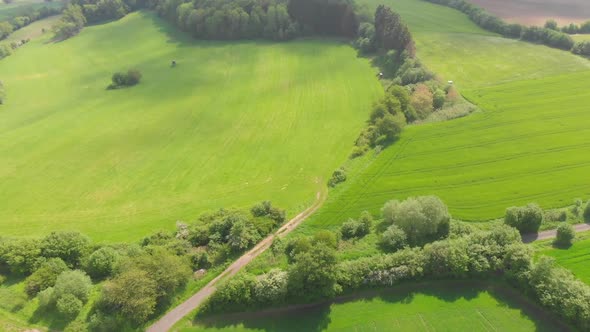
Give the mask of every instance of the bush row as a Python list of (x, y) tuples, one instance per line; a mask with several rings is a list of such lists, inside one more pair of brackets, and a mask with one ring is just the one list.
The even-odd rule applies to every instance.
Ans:
[(31, 298), (38, 298), (42, 312), (56, 313), (70, 321), (78, 315), (87, 301), (93, 282), (102, 284), (99, 297), (88, 316), (87, 328), (94, 331), (116, 331), (130, 324), (136, 326), (145, 322), (168, 305), (173, 295), (187, 283), (193, 270), (206, 269), (223, 264), (241, 252), (251, 247), (285, 220), (285, 212), (275, 207), (269, 202), (263, 202), (252, 207), (251, 211), (228, 210), (224, 209), (202, 215), (194, 222), (190, 224), (179, 222), (175, 232), (158, 232), (146, 237), (137, 244), (100, 245), (92, 243), (88, 237), (76, 232), (54, 232), (41, 239), (0, 238), (0, 273), (24, 278), (25, 292)]

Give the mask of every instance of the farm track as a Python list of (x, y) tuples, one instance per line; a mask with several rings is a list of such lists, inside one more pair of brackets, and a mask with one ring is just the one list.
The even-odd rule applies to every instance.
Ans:
[[(522, 235), (522, 239), (524, 243), (529, 243), (540, 240), (545, 240), (555, 238), (557, 235), (557, 230), (548, 230), (537, 233), (529, 234)], [(590, 231), (590, 223), (584, 223), (582, 224), (578, 224), (574, 225), (575, 232), (581, 232)]]
[(191, 312), (198, 308), (202, 304), (215, 292), (217, 284), (223, 279), (233, 276), (254, 259), (270, 247), (275, 236), (283, 237), (296, 228), (301, 223), (321, 207), (327, 196), (327, 190), (321, 190), (316, 193), (316, 199), (312, 206), (302, 212), (283, 225), (274, 233), (268, 236), (239, 258), (220, 274), (187, 300), (170, 311), (145, 331), (150, 332), (162, 332), (170, 330), (176, 323)]

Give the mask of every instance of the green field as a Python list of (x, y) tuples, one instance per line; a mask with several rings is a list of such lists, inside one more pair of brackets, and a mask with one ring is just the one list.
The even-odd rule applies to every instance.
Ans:
[[(7, 92), (6, 104), (0, 107), (0, 225), (3, 235), (41, 235), (53, 230), (78, 230), (98, 241), (118, 241), (135, 240), (155, 230), (173, 228), (177, 220), (193, 220), (201, 212), (222, 207), (248, 207), (266, 198), (293, 213), (310, 204), (333, 170), (345, 160), (368, 115), (371, 103), (383, 93), (368, 60), (357, 58), (355, 50), (343, 42), (320, 39), (278, 43), (257, 41), (239, 42), (199, 42), (181, 34), (149, 13), (134, 13), (117, 22), (85, 28), (79, 36), (60, 43), (47, 43), (49, 36), (30, 43), (0, 62), (0, 73)], [(105, 90), (113, 73), (135, 67), (143, 72), (143, 83), (133, 88), (111, 91)], [(169, 67), (172, 60), (179, 62), (176, 68)]]
[(557, 263), (570, 271), (579, 279), (590, 285), (590, 266), (588, 262), (590, 258), (590, 233), (588, 232), (576, 234), (580, 239), (574, 242), (572, 246), (566, 249), (560, 248), (554, 248), (550, 247), (549, 242), (545, 243), (546, 249), (539, 251), (539, 254), (550, 256), (555, 258)]
[(574, 40), (579, 42), (580, 41), (585, 41), (590, 40), (590, 34), (576, 34), (571, 36)]
[(14, 17), (23, 15), (33, 10), (38, 9), (44, 7), (59, 8), (64, 4), (60, 1), (54, 1), (50, 2), (30, 0), (18, 0), (8, 4), (4, 3), (0, 1), (0, 21), (10, 20)]
[(389, 3), (407, 21), (417, 41), (418, 53), (425, 64), (446, 80), (453, 80), (467, 98), (482, 108), (483, 112), (453, 121), (407, 128), (399, 141), (382, 152), (370, 166), (349, 177), (349, 181), (331, 193), (325, 206), (302, 227), (305, 233), (316, 229), (337, 226), (348, 217), (356, 217), (364, 209), (377, 213), (388, 199), (422, 195), (438, 195), (447, 203), (453, 216), (465, 220), (486, 220), (502, 217), (506, 207), (536, 202), (546, 209), (570, 205), (576, 197), (590, 197), (590, 156), (586, 153), (589, 145), (587, 140), (590, 116), (586, 109), (590, 101), (590, 61), (559, 50), (493, 36), (477, 27), (459, 12), (418, 0), (400, 0)]
[(272, 314), (246, 314), (235, 316), (225, 316), (218, 320), (212, 319), (198, 322), (192, 327), (178, 329), (181, 331), (234, 331), (238, 332), (255, 331), (372, 331), (549, 331), (562, 331), (568, 327), (557, 325), (544, 315), (542, 311), (521, 297), (500, 287), (494, 288), (467, 283), (463, 283), (410, 286), (401, 286), (394, 292), (386, 291), (378, 296), (368, 297), (315, 307)]
[[(50, 34), (52, 26), (60, 19), (60, 15), (56, 15), (54, 16), (48, 17), (34, 22), (14, 32), (7, 37), (4, 41), (8, 42), (15, 41), (20, 41), (24, 39), (32, 39), (37, 38), (44, 34)], [(45, 29), (45, 32), (42, 30)]]

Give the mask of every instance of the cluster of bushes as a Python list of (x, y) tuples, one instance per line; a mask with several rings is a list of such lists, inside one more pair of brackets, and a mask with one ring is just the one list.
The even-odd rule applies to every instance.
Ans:
[(363, 211), (357, 221), (351, 218), (342, 224), (340, 231), (341, 237), (346, 240), (351, 239), (356, 239), (361, 238), (370, 233), (372, 227), (373, 221), (373, 216), (367, 211)]
[(53, 30), (55, 34), (55, 38), (60, 40), (69, 38), (74, 36), (78, 34), (83, 28), (87, 22), (86, 18), (82, 12), (82, 8), (78, 5), (73, 5), (69, 4), (64, 10), (62, 16), (59, 21), (53, 26)]
[[(567, 211), (563, 209), (555, 210), (543, 211), (541, 207), (534, 203), (530, 203), (525, 206), (517, 207), (511, 207), (506, 210), (504, 219), (504, 223), (517, 229), (523, 234), (530, 233), (534, 233), (538, 232), (541, 226), (545, 221), (552, 222), (563, 222), (567, 221), (568, 217)], [(587, 222), (590, 222), (590, 200), (584, 205), (583, 200), (577, 200), (571, 209), (572, 217), (576, 219), (581, 219)], [(560, 229), (565, 232), (566, 230), (565, 225)]]
[(28, 25), (33, 22), (50, 16), (59, 14), (62, 11), (59, 9), (45, 6), (37, 9), (32, 9), (27, 13), (20, 16), (14, 17), (8, 21), (0, 22), (0, 40), (4, 39), (10, 35), (11, 33)]
[(76, 232), (54, 232), (41, 239), (0, 238), (0, 275), (7, 274), (24, 277), (24, 290), (30, 298), (38, 298), (41, 311), (56, 313), (70, 321), (77, 316), (87, 302), (92, 289), (100, 285), (100, 294), (85, 322), (77, 320), (76, 324), (84, 324), (85, 328), (94, 331), (111, 331), (120, 330), (122, 326), (142, 324), (168, 305), (171, 299), (189, 280), (193, 270), (204, 269), (223, 264), (240, 252), (251, 247), (263, 236), (269, 233), (285, 220), (285, 213), (267, 201), (256, 205), (248, 212), (233, 210), (221, 210), (200, 216), (196, 222), (190, 224), (178, 223), (175, 232), (159, 232), (145, 238), (138, 244), (99, 245), (92, 243), (88, 237)]
[(575, 54), (587, 56), (590, 56), (590, 41), (579, 41), (581, 42), (577, 42), (572, 49), (572, 52)]
[(559, 31), (569, 34), (586, 34), (590, 33), (590, 21), (587, 21), (579, 25), (571, 23), (560, 28), (555, 20), (549, 20), (545, 23), (544, 27), (552, 30)]
[(112, 83), (106, 88), (110, 90), (113, 89), (137, 85), (141, 81), (142, 75), (140, 71), (136, 69), (130, 69), (125, 73), (121, 72), (117, 72), (111, 77)]
[(451, 7), (459, 10), (468, 15), (472, 21), (484, 29), (503, 35), (504, 37), (520, 39), (526, 41), (543, 44), (552, 47), (570, 51), (576, 54), (590, 56), (590, 49), (585, 42), (580, 42), (576, 43), (568, 34), (581, 33), (590, 33), (590, 21), (586, 22), (579, 26), (574, 24), (571, 24), (560, 29), (555, 21), (548, 21), (543, 27), (531, 26), (529, 27), (518, 24), (509, 24), (487, 12), (483, 9), (464, 0), (426, 0), (435, 3)]
[(401, 17), (389, 8), (381, 5), (375, 10), (375, 24), (365, 22), (360, 24), (358, 37), (352, 44), (362, 53), (367, 54), (377, 52), (373, 59), (373, 64), (380, 68), (380, 78), (391, 79), (391, 83), (386, 91), (386, 95), (374, 105), (368, 125), (360, 135), (356, 142), (351, 158), (361, 156), (371, 148), (387, 145), (399, 138), (403, 128), (406, 124), (425, 119), (431, 115), (434, 111), (442, 109), (446, 102), (458, 100), (458, 94), (451, 84), (443, 84), (433, 79), (435, 75), (421, 64), (415, 55), (415, 44), (407, 26), (401, 21)]
[(392, 200), (386, 203), (382, 209), (383, 223), (389, 226), (381, 240), (382, 245), (389, 248), (402, 248), (407, 244), (411, 246), (421, 246), (433, 241), (445, 238), (449, 235), (450, 225), (450, 215), (447, 207), (438, 197), (432, 196), (420, 196), (422, 197), (409, 198), (403, 201), (396, 200)]
[[(394, 83), (401, 82), (397, 79), (387, 88), (384, 96), (374, 104), (367, 127), (361, 133), (355, 142), (355, 146), (350, 157), (355, 158), (363, 155), (371, 148), (390, 144), (399, 138), (406, 124), (427, 119), (436, 111), (441, 110), (446, 104), (450, 105), (457, 100), (458, 95), (452, 85), (444, 85), (437, 81), (432, 80), (421, 83), (402, 86)], [(414, 59), (405, 63), (415, 63)]]
[(341, 168), (338, 169), (334, 171), (329, 181), (328, 182), (328, 186), (333, 187), (340, 183), (345, 182), (347, 177), (345, 169), (341, 167)]
[(550, 258), (542, 257), (535, 263), (531, 248), (523, 244), (519, 233), (516, 229), (503, 225), (497, 225), (488, 230), (477, 230), (472, 227), (457, 224), (452, 227), (448, 238), (426, 244), (422, 247), (404, 248), (390, 254), (384, 254), (353, 260), (338, 261), (331, 240), (324, 241), (320, 239), (332, 237), (324, 235), (290, 240), (285, 251), (291, 258), (288, 270), (274, 269), (260, 276), (242, 274), (225, 282), (203, 307), (203, 313), (235, 311), (288, 303), (295, 301), (311, 301), (361, 289), (387, 287), (407, 281), (479, 278), (502, 278), (525, 294), (529, 295), (545, 307), (584, 330), (589, 329), (590, 305), (590, 286), (578, 280), (568, 271), (556, 265)]

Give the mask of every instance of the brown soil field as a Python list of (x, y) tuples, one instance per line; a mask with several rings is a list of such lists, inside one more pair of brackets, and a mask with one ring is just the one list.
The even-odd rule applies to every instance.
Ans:
[(572, 23), (579, 23), (590, 20), (590, 0), (469, 0), (473, 3), (504, 19), (509, 22), (519, 23), (527, 25), (542, 25), (549, 19), (554, 19), (561, 25)]

